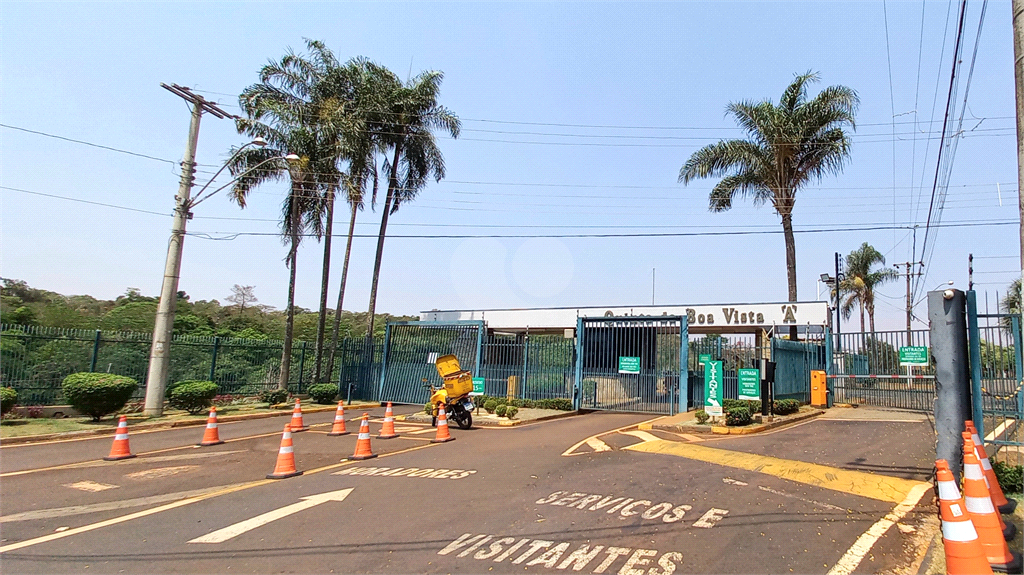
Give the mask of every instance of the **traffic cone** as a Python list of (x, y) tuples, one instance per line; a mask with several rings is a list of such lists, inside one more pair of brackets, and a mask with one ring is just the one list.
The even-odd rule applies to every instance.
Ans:
[(216, 407), (212, 405), (208, 418), (206, 427), (202, 441), (197, 446), (211, 446), (225, 443), (219, 437), (217, 418)]
[(304, 425), (303, 420), (300, 400), (296, 398), (290, 425), (292, 432), (301, 432), (310, 429)]
[(991, 574), (992, 570), (988, 562), (974, 526), (965, 510), (965, 505), (947, 462), (943, 460), (936, 460), (936, 476), (940, 509), (941, 524), (947, 571), (948, 575), (970, 575)]
[(1001, 514), (1012, 514), (1017, 506), (1017, 500), (1008, 500), (1005, 496), (998, 482), (983, 443), (972, 421), (967, 420), (966, 426), (975, 445), (976, 454), (979, 459), (986, 478), (988, 480), (990, 493), (994, 504)]
[(346, 429), (345, 423), (343, 402), (339, 401), (333, 426), (331, 432), (326, 435), (331, 436), (341, 436), (351, 434)]
[(399, 436), (395, 431), (393, 414), (391, 402), (387, 402), (382, 428), (378, 435), (378, 439), (388, 439), (395, 438)]
[(437, 431), (435, 439), (432, 440), (432, 443), (441, 443), (456, 439), (450, 435), (445, 412), (443, 404), (439, 406), (439, 410), (437, 422)]
[(980, 464), (974, 454), (974, 443), (968, 437), (964, 452), (964, 496), (965, 506), (978, 535), (992, 570), (1005, 573), (1019, 573), (1022, 565), (1021, 555), (1009, 549), (1003, 536), (999, 515), (992, 503)]
[(269, 479), (282, 479), (300, 475), (304, 472), (296, 470), (293, 448), (292, 437), (292, 431), (289, 424), (285, 424), (284, 428), (278, 456), (275, 467), (274, 472), (265, 476)]
[[(1017, 531), (1016, 527), (1013, 523), (1007, 524), (997, 512), (996, 516), (999, 519), (1000, 527), (1004, 540), (1009, 541), (1013, 539)], [(973, 448), (973, 453), (980, 462), (980, 457), (978, 457), (978, 445), (973, 443), (971, 431), (965, 431), (961, 433), (964, 441), (964, 448), (965, 453), (970, 450), (969, 443)], [(983, 476), (991, 499), (992, 487), (992, 483), (987, 476)]]
[(350, 460), (363, 460), (377, 457), (377, 455), (372, 453), (368, 421), (369, 415), (364, 413), (361, 419), (360, 426), (354, 455), (348, 458)]
[(137, 457), (130, 452), (127, 424), (127, 419), (125, 415), (121, 415), (119, 420), (111, 450), (109, 456), (102, 458), (107, 461), (114, 461)]

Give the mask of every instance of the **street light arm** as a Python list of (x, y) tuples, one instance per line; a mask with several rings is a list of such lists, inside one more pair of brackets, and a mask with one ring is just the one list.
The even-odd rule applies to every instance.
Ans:
[(189, 205), (190, 209), (231, 185), (241, 177), (267, 163), (282, 159), (288, 161), (288, 156), (276, 156), (262, 161), (237, 175), (225, 184), (201, 198), (196, 197)]

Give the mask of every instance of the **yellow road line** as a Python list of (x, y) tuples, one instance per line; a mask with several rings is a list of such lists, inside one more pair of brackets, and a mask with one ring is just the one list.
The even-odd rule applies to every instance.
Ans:
[(834, 467), (743, 452), (713, 448), (700, 445), (664, 440), (639, 443), (622, 449), (624, 450), (671, 455), (715, 464), (723, 466), (754, 471), (805, 484), (888, 502), (901, 503), (915, 487), (931, 485), (923, 482), (842, 469)]

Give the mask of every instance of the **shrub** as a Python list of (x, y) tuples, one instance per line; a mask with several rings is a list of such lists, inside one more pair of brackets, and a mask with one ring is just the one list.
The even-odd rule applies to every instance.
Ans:
[(199, 413), (210, 407), (213, 399), (218, 394), (218, 387), (213, 381), (188, 381), (177, 384), (169, 397), (169, 402), (172, 407), (183, 409), (194, 415)]
[(992, 466), (1000, 486), (1005, 493), (1021, 493), (1024, 489), (1024, 466), (1020, 465), (1011, 465), (1001, 461), (993, 461)]
[(502, 417), (506, 415), (508, 407), (506, 404), (498, 404), (495, 408), (494, 413), (500, 417)]
[(697, 423), (703, 425), (708, 421), (710, 417), (704, 409), (700, 409), (695, 411), (695, 416)]
[(11, 387), (2, 387), (0, 390), (0, 415), (6, 414), (11, 411), (16, 404), (18, 395), (16, 390)]
[(41, 418), (43, 414), (43, 406), (37, 405), (36, 406), (32, 406), (27, 409), (27, 417), (32, 419), (37, 418)]
[(525, 399), (527, 400), (523, 400), (523, 404), (519, 407), (526, 408), (534, 408), (535, 404), (534, 400), (533, 400)]
[(320, 404), (328, 404), (333, 403), (338, 394), (338, 390), (337, 386), (330, 384), (317, 384), (309, 387), (307, 391), (311, 399)]
[(287, 390), (278, 388), (268, 390), (262, 390), (258, 393), (257, 397), (260, 402), (265, 402), (271, 405), (283, 403), (288, 400), (289, 395)]
[(496, 399), (491, 398), (487, 400), (484, 404), (484, 409), (489, 413), (495, 413), (498, 404)]
[(751, 423), (751, 416), (750, 412), (746, 406), (735, 406), (725, 410), (726, 422), (726, 426), (742, 426)]
[(567, 411), (573, 410), (573, 405), (571, 400), (560, 398), (553, 399), (542, 399), (534, 402), (534, 408), (551, 409)]
[(500, 398), (496, 398), (496, 401), (497, 405), (508, 405), (510, 401), (506, 398), (502, 397)]
[(779, 415), (786, 415), (796, 413), (799, 409), (800, 405), (799, 401), (792, 399), (784, 399), (782, 400), (776, 400), (773, 404), (773, 413)]
[(424, 412), (428, 415), (433, 415), (433, 407), (432, 405), (429, 401), (425, 403), (424, 408)]
[(505, 416), (509, 419), (513, 419), (518, 412), (519, 408), (515, 406), (508, 406), (505, 412)]
[(63, 395), (70, 405), (81, 413), (91, 416), (94, 421), (99, 421), (101, 417), (116, 412), (126, 404), (138, 387), (138, 383), (132, 378), (112, 374), (80, 372), (68, 375), (62, 382), (62, 389)]

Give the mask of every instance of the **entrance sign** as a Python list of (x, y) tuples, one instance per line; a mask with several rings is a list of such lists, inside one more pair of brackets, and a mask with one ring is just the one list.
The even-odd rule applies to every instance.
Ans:
[(901, 366), (926, 366), (929, 364), (928, 355), (928, 348), (925, 346), (901, 346), (899, 349), (899, 361)]
[(477, 377), (472, 378), (473, 390), (469, 395), (480, 395), (484, 394), (485, 388), (485, 378)]
[(738, 399), (743, 400), (760, 400), (760, 369), (738, 369)]
[(705, 364), (705, 394), (704, 409), (707, 414), (711, 416), (720, 417), (723, 415), (722, 405), (723, 391), (723, 361), (709, 361)]
[(619, 356), (618, 361), (618, 373), (623, 374), (640, 374), (640, 357), (623, 356)]
[(698, 357), (698, 364), (699, 364), (703, 365), (711, 361), (711, 354), (699, 354)]

